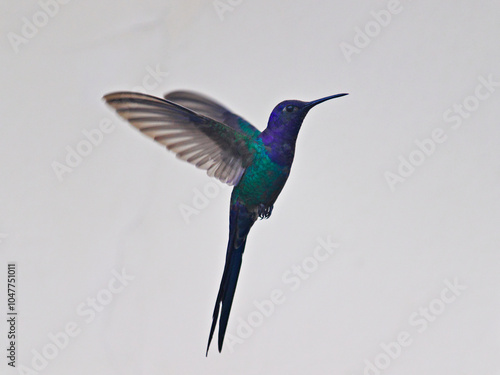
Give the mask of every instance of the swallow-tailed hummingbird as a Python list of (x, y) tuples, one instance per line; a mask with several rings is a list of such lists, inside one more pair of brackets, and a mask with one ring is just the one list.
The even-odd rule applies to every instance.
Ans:
[(276, 200), (283, 188), (289, 175), (295, 152), (296, 139), (304, 119), (311, 108), (325, 101), (347, 95), (343, 93), (308, 102), (289, 100), (279, 103), (272, 111), (266, 129), (262, 132), (258, 130), (247, 121), (208, 97), (193, 92), (183, 91), (174, 91), (161, 98), (133, 92), (115, 92), (104, 96), (105, 101), (116, 110), (119, 115), (145, 134), (175, 153), (179, 158), (207, 171), (208, 175), (234, 187), (230, 201), (229, 238), (223, 274), (213, 314), (206, 355), (219, 320), (218, 348), (221, 352), (242, 261), (246, 240), (251, 227), (258, 218), (269, 218)]

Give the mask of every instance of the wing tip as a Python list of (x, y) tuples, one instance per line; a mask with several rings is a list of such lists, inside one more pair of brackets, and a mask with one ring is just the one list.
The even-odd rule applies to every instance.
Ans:
[(102, 99), (107, 102), (121, 98), (127, 94), (131, 94), (133, 92), (121, 91), (117, 91), (115, 92), (111, 92), (104, 95), (103, 95)]
[(102, 99), (106, 101), (108, 104), (115, 101), (127, 100), (132, 101), (135, 99), (147, 99), (151, 100), (155, 102), (166, 102), (166, 100), (150, 95), (138, 92), (126, 91), (116, 91), (103, 95)]

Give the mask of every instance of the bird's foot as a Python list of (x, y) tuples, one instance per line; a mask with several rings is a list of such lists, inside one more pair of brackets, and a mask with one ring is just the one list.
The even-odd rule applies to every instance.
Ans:
[(260, 219), (266, 219), (270, 217), (273, 209), (273, 206), (266, 206), (262, 204), (260, 206), (259, 204), (258, 214)]

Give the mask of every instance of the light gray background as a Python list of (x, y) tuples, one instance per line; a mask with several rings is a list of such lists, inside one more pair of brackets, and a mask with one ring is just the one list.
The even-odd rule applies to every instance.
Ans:
[[(0, 307), (6, 311), (6, 268), (9, 261), (18, 262), (18, 363), (30, 368), (33, 354), (50, 344), (49, 333), (59, 333), (71, 321), (82, 330), (39, 374), (364, 374), (365, 360), (372, 361), (383, 352), (381, 344), (394, 341), (403, 330), (409, 333), (412, 341), (382, 374), (499, 374), (499, 190), (500, 174), (499, 87), (455, 130), (442, 118), (446, 111), (473, 95), (481, 77), (500, 82), (500, 7), (491, 1), (402, 1), (388, 24), (349, 62), (341, 51), (341, 42), (353, 45), (357, 28), (373, 27), (373, 13), (387, 8), (387, 1), (280, 1), (232, 1), (232, 9), (219, 17), (211, 1), (69, 1), (16, 53), (7, 36), (11, 32), (21, 35), (24, 17), (31, 19), (42, 8), (34, 0), (1, 3), (0, 168)], [(240, 321), (256, 310), (253, 302), (268, 299), (274, 288), (283, 291), (286, 300), (243, 343), (225, 346), (221, 355), (214, 344), (207, 360), (204, 355), (213, 306), (222, 273), (227, 238), (229, 187), (223, 188), (187, 223), (178, 210), (183, 205), (191, 206), (196, 189), (203, 191), (212, 182), (204, 173), (179, 160), (120, 120), (100, 99), (108, 91), (136, 89), (155, 68), (165, 73), (148, 93), (158, 95), (177, 89), (190, 89), (209, 94), (263, 130), (273, 106), (285, 99), (309, 100), (345, 91), (351, 95), (319, 105), (307, 116), (300, 135), (292, 174), (269, 220), (257, 223), (250, 234), (228, 330), (234, 336)], [(383, 174), (397, 171), (400, 155), (406, 158), (417, 148), (415, 141), (430, 137), (435, 128), (442, 128), (447, 138), (392, 192)], [(116, 127), (60, 182), (51, 164), (65, 162), (68, 146), (74, 148), (104, 119), (110, 119)], [(293, 292), (281, 277), (312, 254), (319, 239), (329, 237), (340, 246)], [(106, 288), (114, 273), (123, 270), (136, 278), (87, 324), (76, 308)], [(466, 287), (421, 334), (408, 318), (438, 298), (448, 279)], [(6, 315), (2, 313), (0, 342), (6, 346)], [(1, 356), (1, 374), (16, 374)]]

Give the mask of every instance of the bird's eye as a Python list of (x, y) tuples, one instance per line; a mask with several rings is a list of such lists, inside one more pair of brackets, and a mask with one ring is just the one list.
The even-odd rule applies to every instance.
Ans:
[(285, 107), (285, 110), (288, 112), (293, 112), (295, 107), (293, 105), (289, 105)]

